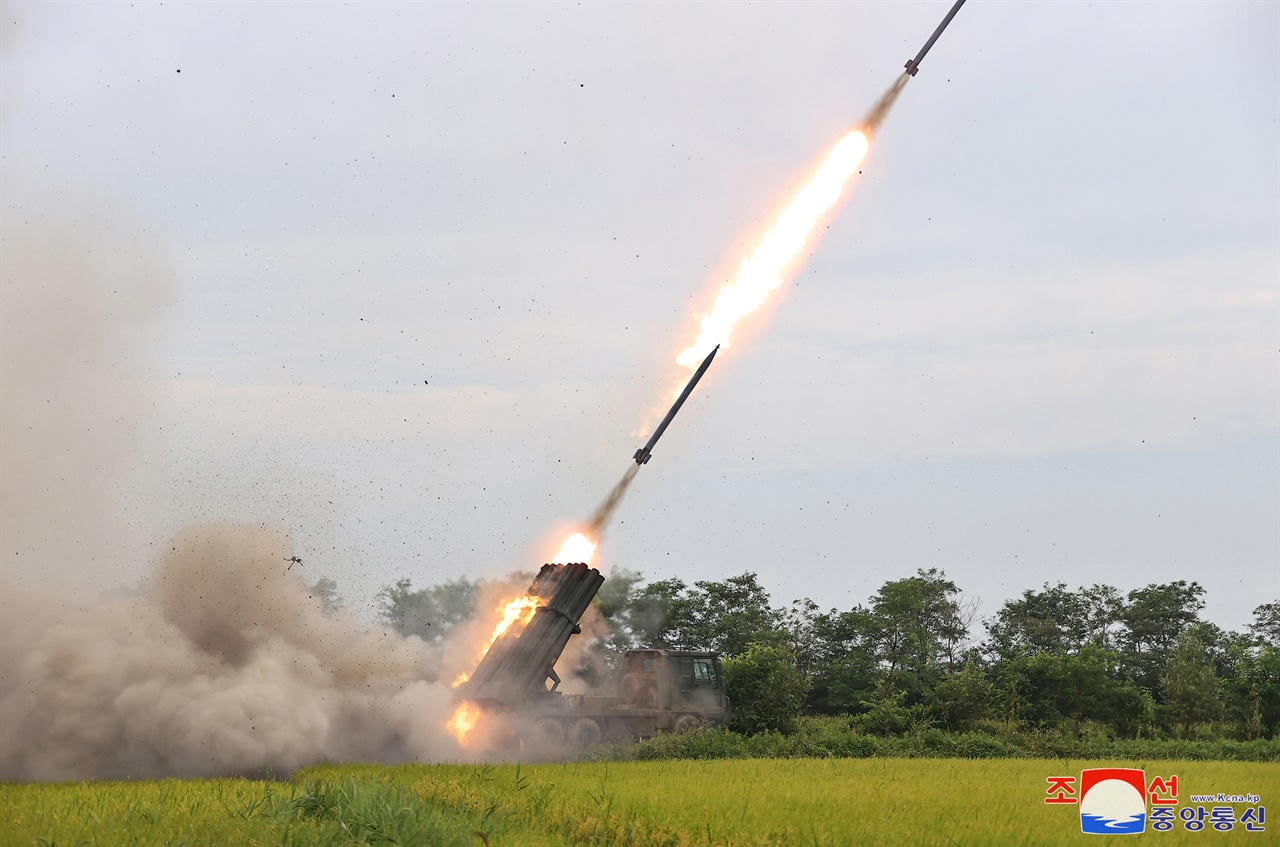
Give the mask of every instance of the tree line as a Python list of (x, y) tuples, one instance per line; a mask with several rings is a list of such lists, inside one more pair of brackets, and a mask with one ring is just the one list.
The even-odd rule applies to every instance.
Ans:
[[(926, 728), (966, 731), (994, 721), (1032, 729), (1099, 727), (1119, 738), (1275, 738), (1280, 732), (1280, 601), (1261, 604), (1243, 632), (1226, 631), (1202, 618), (1204, 588), (1182, 580), (1122, 592), (1106, 584), (1072, 589), (1061, 583), (1023, 592), (983, 620), (942, 570), (928, 569), (906, 578), (886, 581), (866, 603), (847, 610), (824, 610), (808, 599), (777, 607), (752, 571), (720, 581), (645, 580), (640, 573), (620, 569), (609, 575), (595, 602), (609, 632), (593, 648), (609, 667), (628, 649), (646, 647), (717, 651), (724, 659), (726, 681), (735, 705), (733, 728), (747, 734), (793, 730), (800, 715), (843, 715), (866, 734), (893, 735)], [(378, 594), (381, 620), (401, 632), (438, 643), (475, 612), (480, 583), (460, 579), (419, 589), (403, 579)], [(980, 622), (984, 637), (971, 636)]]

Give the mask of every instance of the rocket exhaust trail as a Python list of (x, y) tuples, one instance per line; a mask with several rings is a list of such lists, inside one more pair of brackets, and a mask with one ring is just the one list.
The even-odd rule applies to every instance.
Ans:
[[(847, 129), (769, 227), (753, 251), (745, 256), (734, 278), (720, 287), (709, 311), (700, 318), (697, 339), (677, 355), (676, 364), (696, 370), (647, 443), (633, 454), (634, 461), (580, 530), (568, 535), (550, 564), (590, 563), (603, 534), (639, 470), (706, 370), (722, 344), (727, 346), (738, 323), (759, 309), (793, 272), (819, 236), (822, 223), (836, 207), (869, 150), (871, 141), (911, 77), (917, 73), (919, 65), (965, 0), (958, 0), (915, 58), (907, 62), (906, 69), (874, 104), (861, 122)], [(480, 710), (465, 700), (458, 705), (449, 728), (461, 743), (475, 725)], [(507, 608), (516, 607), (527, 598), (516, 598)], [(714, 348), (698, 366), (699, 358), (715, 344)]]
[[(652, 450), (712, 362), (719, 349), (718, 344), (699, 366), (665, 417), (647, 443), (634, 454), (634, 462), (593, 513), (583, 528), (583, 533), (590, 542), (597, 545), (613, 515), (641, 466), (649, 461)], [(869, 136), (876, 132), (912, 76), (904, 71), (875, 103), (860, 124), (860, 129)]]
[(719, 344), (707, 356), (689, 381), (651, 437), (643, 447), (637, 450), (633, 457), (635, 464), (631, 466), (593, 513), (585, 528), (587, 535), (597, 543), (614, 512), (641, 466), (648, 462), (651, 457), (651, 452), (704, 374), (711, 364), (719, 348)]
[(887, 116), (899, 95), (911, 78), (911, 74), (904, 72), (898, 78), (873, 106), (864, 118), (861, 124), (865, 131), (872, 134), (878, 131), (881, 124)]
[(824, 163), (769, 230), (760, 246), (744, 260), (738, 279), (722, 288), (710, 312), (702, 319), (699, 339), (679, 355), (677, 362), (691, 367), (704, 350), (714, 342), (717, 346), (706, 356), (647, 443), (633, 455), (634, 463), (595, 510), (581, 532), (567, 540), (557, 561), (571, 553), (589, 559), (604, 531), (638, 471), (651, 457), (651, 451), (715, 357), (721, 343), (727, 342), (731, 332), (740, 320), (760, 307), (771, 292), (779, 288), (803, 250), (812, 243), (818, 223), (839, 202), (842, 192), (868, 151), (870, 140), (877, 132), (908, 82), (918, 71), (921, 62), (966, 0), (957, 1), (914, 59), (907, 62), (906, 68), (853, 129), (849, 130), (828, 155)]
[(586, 529), (590, 536), (598, 541), (616, 509), (639, 470), (640, 464), (631, 464), (621, 480), (617, 483), (604, 500), (593, 513), (587, 524)]

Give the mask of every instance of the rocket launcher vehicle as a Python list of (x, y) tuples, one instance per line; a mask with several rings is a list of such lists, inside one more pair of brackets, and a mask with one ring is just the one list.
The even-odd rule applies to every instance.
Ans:
[(534, 704), (554, 693), (561, 682), (553, 668), (572, 635), (580, 633), (579, 622), (604, 580), (599, 571), (583, 563), (561, 565), (545, 564), (532, 582), (527, 594), (539, 600), (535, 613), (523, 628), (512, 627), (492, 644), (468, 680), (458, 690), (459, 695), (485, 708), (504, 708), (514, 710)]

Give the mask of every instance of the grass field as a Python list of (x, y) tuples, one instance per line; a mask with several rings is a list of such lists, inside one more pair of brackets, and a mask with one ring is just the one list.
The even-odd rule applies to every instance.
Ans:
[(69, 847), (213, 845), (554, 845), (593, 844), (664, 847), (683, 845), (998, 845), (1125, 844), (1152, 841), (1162, 844), (1273, 844), (1280, 829), (1280, 804), (1264, 832), (1175, 830), (1131, 836), (1081, 835), (1077, 807), (1044, 805), (1045, 778), (1103, 765), (1147, 767), (1148, 777), (1179, 775), (1179, 796), (1216, 792), (1259, 794), (1265, 807), (1280, 799), (1280, 765), (1232, 762), (1159, 762), (921, 759), (792, 759), (780, 760), (661, 761), (489, 766), (459, 765), (406, 766), (334, 765), (304, 769), (285, 782), (242, 780), (168, 780), (127, 783), (0, 784), (0, 844)]

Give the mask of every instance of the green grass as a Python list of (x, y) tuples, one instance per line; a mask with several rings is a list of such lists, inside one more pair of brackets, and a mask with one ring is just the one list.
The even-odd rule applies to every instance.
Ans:
[(382, 768), (369, 768), (354, 775), (331, 780), (300, 777), (282, 783), (241, 779), (223, 779), (43, 784), (0, 784), (0, 846), (32, 845), (36, 847), (264, 847), (345, 847), (349, 845), (427, 845), (483, 847), (477, 831), (500, 838), (504, 845), (560, 845), (564, 840), (505, 826), (502, 820), (438, 806), (410, 792), (402, 780), (385, 779)]
[[(1272, 843), (1280, 826), (1280, 765), (1241, 762), (910, 759), (822, 759), (602, 762), (524, 766), (422, 765), (328, 765), (304, 769), (286, 783), (228, 779), (0, 786), (0, 844), (110, 847), (166, 845), (470, 845), (474, 847), (587, 844), (662, 847), (689, 845), (1037, 845), (1136, 843), (1154, 839), (1160, 844)], [(1044, 805), (1045, 777), (1105, 764), (1146, 767), (1149, 776), (1178, 774), (1181, 793), (1257, 792), (1270, 812), (1266, 834), (1183, 831), (1112, 837), (1080, 835), (1077, 808)]]

